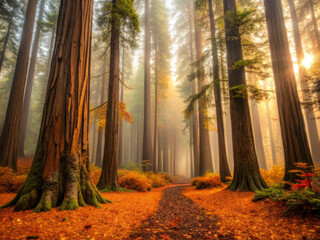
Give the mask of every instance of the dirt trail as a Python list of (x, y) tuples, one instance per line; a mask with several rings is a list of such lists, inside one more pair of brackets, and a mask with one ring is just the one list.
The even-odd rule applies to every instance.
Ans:
[(144, 221), (142, 225), (132, 233), (129, 239), (168, 239), (166, 240), (175, 239), (235, 239), (231, 236), (220, 236), (216, 234), (218, 217), (212, 215), (208, 215), (205, 210), (188, 198), (184, 196), (182, 192), (184, 188), (191, 185), (185, 184), (180, 184), (164, 190), (163, 195), (158, 210), (145, 221)]

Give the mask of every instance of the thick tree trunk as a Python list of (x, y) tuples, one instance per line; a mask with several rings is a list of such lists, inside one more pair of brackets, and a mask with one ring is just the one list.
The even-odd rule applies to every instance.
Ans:
[[(193, 150), (194, 162), (193, 160), (194, 166), (194, 176), (200, 176), (199, 152), (199, 122), (198, 111), (194, 111), (193, 115), (192, 116), (192, 126), (193, 134), (192, 132), (193, 144)], [(193, 37), (193, 25), (194, 21), (193, 14), (194, 11), (193, 6), (193, 0), (190, 0), (189, 13), (189, 33), (190, 41), (189, 39), (190, 49), (191, 70), (192, 74), (194, 72), (194, 68), (193, 66), (194, 62), (194, 58), (193, 43), (194, 42)], [(197, 91), (196, 90), (196, 79), (194, 79), (192, 83), (192, 95), (195, 95)], [(198, 105), (196, 102), (194, 108), (198, 110)]]
[(225, 140), (223, 113), (222, 105), (221, 92), (220, 86), (221, 82), (219, 71), (219, 66), (217, 46), (216, 39), (216, 32), (214, 15), (213, 10), (212, 0), (208, 0), (209, 4), (210, 23), (211, 39), (212, 56), (213, 66), (213, 77), (214, 85), (215, 103), (217, 123), (217, 128), (219, 152), (219, 170), (221, 181), (223, 182), (227, 181), (226, 177), (231, 177), (231, 175), (228, 164)]
[(163, 148), (163, 172), (167, 172), (168, 174), (169, 168), (169, 141), (168, 130), (166, 127), (163, 132), (164, 133), (163, 136), (163, 142), (162, 140)]
[(313, 163), (308, 143), (306, 131), (297, 89), (295, 75), (293, 69), (293, 63), (291, 57), (281, 2), (277, 0), (264, 0), (269, 39), (272, 61), (278, 106), (285, 158), (285, 181), (295, 181), (296, 175), (288, 171), (294, 170), (296, 162), (304, 162), (313, 167)]
[[(105, 133), (105, 129), (101, 127), (99, 127), (98, 130), (97, 147), (95, 150), (96, 152), (95, 156), (95, 160), (96, 166), (100, 167), (101, 169), (102, 165), (102, 150), (103, 138)], [(105, 101), (106, 96), (106, 91), (107, 75), (105, 74), (102, 76), (101, 83), (100, 104), (102, 105)], [(104, 73), (106, 72), (107, 58), (108, 55), (106, 54), (104, 62), (102, 68), (102, 73)]]
[(311, 10), (312, 23), (314, 28), (314, 32), (317, 43), (317, 47), (320, 48), (320, 35), (319, 33), (317, 20), (314, 7), (314, 3), (313, 0), (309, 0), (310, 12)]
[(190, 137), (189, 141), (190, 155), (190, 177), (193, 178), (194, 176), (194, 162), (193, 155), (194, 157), (193, 152), (193, 140), (192, 136), (193, 132), (192, 127), (191, 125), (189, 128), (189, 133)]
[[(90, 69), (91, 35), (93, 0), (62, 0), (61, 3), (58, 23), (57, 36), (48, 85), (39, 138), (35, 156), (31, 170), (21, 190), (15, 198), (8, 206), (15, 205), (15, 210), (26, 210), (36, 207), (34, 211), (47, 211), (56, 206), (60, 206), (60, 210), (72, 210), (87, 204), (99, 207), (99, 202), (106, 203), (90, 180), (90, 167), (88, 139)], [(76, 17), (81, 14), (82, 18)]]
[[(207, 105), (204, 100), (200, 99), (199, 100), (199, 151), (200, 175), (204, 175), (207, 172), (213, 172), (213, 168), (212, 161), (210, 143), (209, 134), (209, 130), (205, 126), (205, 122), (206, 118), (205, 115), (207, 111)], [(202, 43), (203, 45), (202, 33), (200, 23), (199, 14), (196, 9), (194, 18), (195, 20), (195, 35), (197, 66), (198, 89), (199, 93), (203, 88), (205, 86), (204, 69), (202, 61), (203, 53), (203, 48)]]
[[(124, 141), (123, 137), (124, 131), (123, 132), (124, 124), (124, 120), (122, 119), (120, 119), (119, 134), (119, 150), (118, 164), (119, 168), (121, 168), (123, 164), (124, 160), (123, 153), (124, 149), (123, 147)], [(123, 84), (125, 81), (125, 47), (123, 47), (122, 62), (122, 69), (121, 80)], [(121, 84), (120, 102), (123, 103), (124, 103), (124, 86), (125, 85)]]
[(23, 157), (25, 156), (24, 149), (26, 133), (29, 113), (30, 107), (33, 84), (37, 59), (39, 45), (41, 34), (41, 25), (43, 17), (44, 9), (46, 0), (41, 0), (40, 4), (39, 13), (38, 17), (36, 30), (33, 44), (33, 48), (30, 63), (27, 81), (23, 104), (21, 120), (20, 128), (19, 132), (18, 149), (18, 155), (19, 157)]
[(265, 154), (263, 143), (262, 131), (261, 130), (260, 117), (258, 105), (254, 100), (250, 100), (251, 108), (252, 119), (253, 123), (254, 135), (256, 150), (257, 155), (258, 159), (259, 167), (266, 170), (267, 168), (267, 166)]
[[(293, 29), (293, 33), (295, 44), (296, 53), (299, 67), (299, 79), (301, 87), (303, 101), (308, 102), (312, 101), (308, 95), (309, 89), (308, 83), (306, 78), (307, 72), (305, 67), (303, 66), (304, 54), (301, 37), (297, 15), (295, 7), (295, 4), (293, 0), (288, 0), (291, 16), (292, 25)], [(319, 149), (320, 143), (319, 136), (317, 126), (316, 119), (314, 111), (313, 106), (307, 108), (303, 108), (306, 116), (307, 129), (309, 134), (309, 141), (310, 143), (312, 156), (315, 162), (320, 162), (320, 147)]]
[(90, 148), (91, 154), (91, 159), (90, 157), (92, 164), (93, 162), (96, 166), (95, 159), (97, 158), (95, 158), (97, 141), (97, 119), (95, 116), (93, 123), (92, 131), (93, 131), (92, 137), (91, 142), (92, 140), (92, 147)]
[(12, 9), (12, 11), (10, 13), (8, 24), (6, 35), (4, 39), (2, 50), (0, 54), (0, 74), (1, 72), (5, 58), (6, 51), (10, 35), (11, 31), (12, 24), (14, 13), (14, 9)]
[(144, 89), (144, 118), (143, 141), (143, 147), (142, 162), (144, 171), (148, 170), (148, 167), (152, 160), (152, 154), (151, 119), (151, 107), (150, 76), (150, 17), (149, 0), (145, 0), (145, 58)]
[[(120, 67), (120, 18), (117, 13), (113, 13), (111, 32), (110, 57), (110, 65), (109, 82), (108, 99), (107, 110), (105, 134), (105, 141), (102, 171), (99, 181), (97, 185), (98, 189), (106, 189), (106, 188), (114, 190), (118, 189), (120, 187), (118, 181), (118, 152), (119, 130), (119, 89)], [(116, 11), (120, 0), (113, 0), (112, 5), (113, 11)]]
[[(234, 173), (232, 182), (229, 187), (230, 190), (247, 191), (253, 191), (260, 190), (267, 187), (267, 186), (261, 176), (259, 169), (255, 148), (251, 119), (250, 115), (248, 99), (234, 97), (234, 92), (230, 90), (230, 106), (232, 129), (232, 134), (234, 158)], [(226, 37), (227, 55), (229, 83), (229, 87), (232, 88), (246, 83), (245, 71), (244, 67), (238, 68), (233, 68), (235, 62), (243, 60), (241, 40), (239, 32), (239, 28), (234, 21), (237, 14), (235, 0), (224, 0), (225, 26)]]
[(30, 0), (28, 4), (20, 45), (11, 89), (5, 120), (3, 127), (2, 132), (0, 139), (0, 166), (7, 166), (17, 170), (17, 161), (18, 139), (22, 109), (24, 91), (27, 72), (28, 68), (30, 48), (32, 40), (32, 36), (35, 19), (37, 3), (37, 0)]

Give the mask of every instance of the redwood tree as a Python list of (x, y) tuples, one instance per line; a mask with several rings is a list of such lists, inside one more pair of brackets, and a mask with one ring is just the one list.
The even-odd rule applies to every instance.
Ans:
[[(306, 77), (307, 73), (306, 68), (303, 66), (304, 54), (298, 19), (295, 6), (294, 0), (288, 0), (290, 10), (293, 33), (297, 58), (299, 66), (299, 81), (301, 86), (303, 101), (308, 102), (312, 101), (308, 95), (309, 90), (309, 86)], [(314, 111), (313, 106), (307, 108), (303, 108), (306, 116), (306, 123), (309, 134), (309, 138), (310, 142), (312, 156), (314, 160), (320, 162), (320, 142), (319, 135), (317, 127), (316, 119)]]
[(264, 0), (270, 47), (275, 84), (278, 106), (285, 159), (285, 172), (284, 181), (294, 181), (297, 176), (293, 173), (288, 172), (295, 169), (295, 163), (303, 162), (313, 167), (313, 163), (309, 147), (300, 103), (296, 84), (296, 80), (293, 68), (293, 64), (291, 56), (281, 2), (277, 0)]
[[(209, 134), (209, 130), (205, 126), (205, 114), (207, 111), (207, 105), (205, 101), (201, 98), (199, 101), (199, 108), (198, 106), (199, 112), (199, 153), (200, 175), (204, 175), (207, 171), (212, 173), (213, 169), (210, 144)], [(198, 87), (198, 91), (200, 91), (205, 87), (204, 68), (202, 60), (203, 54), (203, 43), (199, 12), (200, 11), (196, 10), (194, 20), (195, 18), (195, 44), (196, 48), (197, 68)]]
[(23, 28), (19, 50), (10, 95), (4, 123), (0, 139), (0, 166), (7, 166), (17, 170), (17, 160), (18, 138), (22, 108), (25, 85), (27, 72), (28, 68), (30, 48), (32, 40), (32, 36), (35, 19), (37, 3), (37, 0), (29, 0)]
[(55, 45), (42, 119), (41, 128), (37, 148), (32, 167), (25, 182), (16, 197), (7, 206), (15, 205), (15, 210), (25, 210), (35, 208), (36, 212), (49, 210), (59, 205), (61, 210), (72, 210), (87, 204), (99, 207), (99, 203), (106, 203), (91, 181), (90, 176), (89, 145), (88, 137), (89, 111), (89, 100), (91, 37), (93, 0), (62, 0), (57, 27), (57, 39)]
[(216, 37), (216, 32), (215, 21), (214, 17), (212, 0), (208, 0), (209, 6), (210, 23), (211, 39), (212, 56), (213, 64), (213, 77), (214, 85), (215, 105), (216, 109), (217, 127), (218, 134), (219, 156), (219, 171), (221, 180), (224, 182), (226, 181), (226, 177), (231, 177), (231, 175), (228, 164), (227, 157), (225, 138), (224, 124), (223, 117), (222, 101), (221, 94), (221, 90), (220, 86), (221, 82), (219, 71), (219, 66), (217, 46)]
[(119, 91), (120, 69), (120, 43), (121, 25), (126, 26), (131, 34), (130, 39), (134, 39), (136, 33), (139, 29), (139, 24), (138, 17), (134, 10), (133, 5), (134, 0), (120, 1), (122, 0), (113, 0), (110, 6), (109, 14), (111, 27), (110, 58), (109, 79), (108, 98), (106, 120), (105, 139), (104, 154), (103, 158), (102, 171), (97, 187), (100, 189), (108, 189), (115, 190), (119, 188), (118, 177), (118, 154), (119, 132)]
[(251, 120), (249, 106), (247, 98), (240, 98), (235, 96), (236, 94), (233, 89), (246, 85), (246, 79), (244, 66), (235, 68), (234, 64), (239, 61), (243, 61), (242, 45), (239, 31), (239, 27), (236, 22), (237, 12), (235, 0), (224, 0), (225, 26), (227, 54), (227, 59), (230, 93), (230, 106), (232, 130), (232, 135), (234, 159), (234, 172), (233, 179), (229, 187), (230, 190), (249, 191), (253, 191), (260, 190), (267, 187), (260, 173), (256, 154)]

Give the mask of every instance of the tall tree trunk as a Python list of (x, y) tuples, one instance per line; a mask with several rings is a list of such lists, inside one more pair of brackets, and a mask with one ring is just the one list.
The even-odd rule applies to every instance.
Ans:
[[(204, 100), (199, 99), (199, 151), (200, 175), (204, 175), (207, 172), (213, 172), (213, 168), (212, 161), (210, 143), (209, 134), (209, 130), (205, 126), (205, 121), (206, 119), (205, 114), (207, 111), (207, 105)], [(195, 41), (196, 49), (197, 67), (198, 89), (199, 93), (205, 85), (204, 68), (202, 60), (203, 54), (203, 48), (202, 43), (203, 45), (202, 33), (200, 24), (199, 13), (196, 9), (194, 18), (195, 20)]]
[(193, 159), (194, 161), (193, 156), (194, 156), (193, 153), (193, 140), (192, 136), (193, 132), (192, 126), (190, 124), (189, 131), (190, 139), (189, 139), (190, 155), (190, 177), (193, 178), (194, 176), (194, 163)]
[(264, 0), (269, 39), (272, 61), (278, 106), (283, 143), (285, 158), (285, 172), (284, 181), (294, 181), (297, 176), (293, 173), (288, 172), (295, 169), (295, 164), (299, 162), (304, 162), (313, 167), (313, 163), (308, 143), (307, 136), (296, 84), (296, 80), (293, 68), (293, 64), (290, 52), (286, 29), (281, 2), (277, 0)]
[[(120, 119), (119, 134), (119, 151), (118, 164), (119, 168), (121, 168), (123, 164), (124, 159), (123, 158), (123, 149), (124, 151), (123, 144), (123, 136), (124, 132), (123, 130), (124, 124), (124, 120), (122, 119)], [(125, 81), (125, 47), (123, 47), (122, 62), (122, 70), (121, 79), (122, 83), (121, 85), (120, 102), (123, 103), (124, 103), (124, 85), (123, 85)]]
[(314, 7), (314, 1), (312, 0), (307, 0), (309, 1), (310, 11), (311, 11), (312, 23), (314, 28), (314, 32), (317, 43), (317, 47), (320, 48), (320, 35), (319, 33), (317, 20)]
[[(97, 146), (96, 150), (95, 159), (96, 166), (100, 167), (101, 169), (102, 165), (102, 150), (103, 138), (105, 133), (105, 129), (99, 126), (98, 131)], [(108, 55), (106, 53), (105, 58), (102, 68), (102, 73), (103, 73), (101, 81), (101, 85), (100, 102), (101, 105), (105, 102), (106, 88), (107, 79), (106, 74), (103, 74), (106, 72), (107, 58)]]
[(15, 210), (27, 210), (36, 207), (35, 212), (47, 211), (56, 206), (60, 206), (60, 210), (72, 210), (87, 204), (99, 207), (99, 202), (106, 203), (90, 180), (90, 169), (88, 131), (89, 119), (89, 101), (91, 34), (93, 0), (62, 0), (61, 3), (58, 24), (57, 36), (48, 85), (39, 138), (35, 156), (31, 170), (22, 188), (12, 202), (6, 206), (11, 206), (15, 204)]
[[(192, 116), (192, 128), (193, 132), (192, 135), (193, 139), (194, 169), (194, 176), (200, 176), (199, 151), (199, 122), (198, 111), (194, 111), (193, 115)], [(190, 50), (191, 70), (192, 74), (194, 72), (194, 68), (193, 66), (194, 62), (194, 58), (193, 43), (194, 42), (193, 37), (193, 30), (192, 32), (194, 22), (193, 15), (194, 10), (193, 7), (193, 0), (190, 0), (189, 13), (189, 24)], [(192, 95), (196, 95), (196, 80), (195, 77), (192, 83)], [(196, 102), (194, 108), (196, 109), (198, 108), (198, 104)]]
[[(292, 25), (293, 29), (293, 33), (295, 44), (296, 53), (299, 67), (299, 79), (301, 87), (303, 102), (310, 102), (311, 100), (308, 95), (309, 89), (308, 83), (306, 78), (307, 72), (305, 67), (303, 66), (304, 54), (301, 37), (297, 15), (295, 7), (295, 4), (293, 0), (288, 0), (291, 16)], [(309, 134), (309, 138), (311, 149), (312, 156), (315, 161), (320, 162), (320, 147), (319, 149), (320, 143), (319, 136), (317, 127), (315, 114), (314, 112), (313, 105), (309, 108), (304, 108), (304, 110), (306, 117), (307, 129)]]
[(97, 158), (95, 158), (97, 141), (97, 119), (95, 116), (93, 123), (92, 131), (93, 131), (92, 137), (91, 142), (92, 140), (92, 147), (90, 147), (91, 155), (91, 162), (95, 164), (96, 166), (95, 159)]
[(110, 61), (109, 84), (108, 97), (107, 110), (105, 136), (105, 141), (102, 171), (97, 187), (100, 189), (104, 189), (108, 188), (114, 190), (119, 189), (118, 176), (118, 152), (119, 130), (119, 92), (120, 58), (120, 18), (116, 11), (118, 11), (118, 5), (120, 0), (112, 0), (112, 14), (115, 14), (112, 18), (110, 53)]
[(24, 149), (26, 133), (29, 113), (30, 109), (31, 97), (36, 66), (38, 51), (41, 34), (41, 25), (43, 18), (44, 9), (46, 0), (41, 0), (40, 4), (39, 13), (38, 17), (36, 30), (33, 44), (33, 48), (30, 63), (27, 81), (23, 104), (21, 120), (18, 143), (18, 156), (23, 157), (25, 156)]
[(276, 154), (275, 146), (273, 132), (273, 128), (271, 120), (271, 114), (268, 101), (266, 101), (266, 109), (268, 121), (268, 126), (270, 138), (270, 144), (272, 155), (273, 165), (277, 165), (277, 161)]
[(6, 51), (10, 35), (11, 31), (12, 23), (14, 14), (14, 10), (16, 10), (13, 8), (10, 13), (8, 24), (6, 35), (4, 39), (3, 47), (2, 50), (0, 54), (0, 74), (1, 72), (5, 58)]
[[(230, 94), (230, 106), (232, 129), (233, 150), (234, 156), (234, 173), (232, 182), (229, 186), (229, 190), (248, 191), (253, 191), (260, 190), (267, 187), (260, 173), (256, 154), (251, 120), (248, 99), (238, 98), (233, 95), (235, 94), (231, 89)], [(244, 67), (238, 68), (233, 67), (235, 62), (243, 60), (242, 47), (238, 24), (237, 26), (234, 21), (237, 15), (236, 5), (235, 0), (224, 0), (225, 25), (228, 67), (229, 85), (230, 89), (246, 83), (245, 71)]]
[(261, 130), (260, 117), (258, 105), (254, 100), (250, 100), (253, 125), (255, 141), (256, 151), (258, 159), (259, 167), (266, 170), (267, 168), (267, 166), (265, 154), (263, 143), (262, 131)]
[(226, 177), (231, 177), (231, 175), (228, 164), (225, 140), (224, 124), (223, 117), (222, 101), (221, 96), (221, 91), (220, 87), (221, 81), (219, 71), (219, 64), (217, 47), (216, 38), (216, 32), (214, 15), (213, 10), (212, 0), (208, 0), (209, 4), (210, 23), (211, 39), (212, 56), (213, 66), (213, 78), (214, 84), (215, 106), (216, 110), (218, 138), (219, 154), (219, 170), (221, 181), (223, 182), (227, 181)]
[(150, 77), (150, 17), (149, 0), (145, 0), (145, 58), (144, 89), (144, 118), (143, 141), (143, 152), (142, 159), (143, 169), (145, 172), (148, 168), (148, 165), (151, 163), (152, 157), (151, 125), (151, 108)]
[(155, 51), (155, 113), (154, 132), (154, 151), (152, 167), (153, 172), (155, 172), (155, 173), (159, 170), (157, 169), (158, 147), (158, 106), (158, 47), (156, 42)]
[(30, 0), (28, 4), (20, 45), (11, 89), (5, 120), (3, 127), (2, 132), (0, 139), (0, 166), (6, 166), (10, 167), (15, 170), (17, 170), (17, 161), (18, 139), (22, 109), (24, 91), (27, 72), (28, 68), (30, 48), (32, 40), (32, 36), (35, 19), (37, 3), (37, 0)]
[(173, 171), (173, 176), (176, 176), (176, 151), (177, 150), (176, 147), (176, 129), (173, 129), (173, 136), (172, 151), (172, 161), (173, 169), (172, 173)]

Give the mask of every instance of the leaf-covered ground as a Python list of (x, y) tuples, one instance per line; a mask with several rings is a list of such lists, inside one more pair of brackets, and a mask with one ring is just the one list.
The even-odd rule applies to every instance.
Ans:
[[(111, 239), (124, 239), (128, 237), (132, 230), (140, 226), (143, 220), (147, 219), (149, 215), (156, 211), (164, 188), (160, 188), (144, 193), (135, 192), (101, 193), (105, 197), (114, 203), (101, 205), (103, 208), (87, 207), (82, 207), (74, 211), (60, 211), (56, 208), (50, 212), (40, 213), (33, 213), (32, 211), (18, 212), (13, 212), (13, 208), (4, 209), (0, 209), (0, 239), (25, 239), (33, 237), (40, 239)], [(0, 195), (0, 205), (5, 204), (13, 198), (15, 194), (4, 193)]]
[(220, 220), (217, 223), (219, 228), (216, 237), (222, 236), (226, 234), (232, 235), (237, 239), (259, 239), (263, 240), (267, 239), (292, 240), (310, 239), (311, 240), (320, 239), (320, 216), (304, 216), (297, 214), (284, 216), (283, 211), (287, 208), (279, 203), (271, 201), (252, 202), (254, 193), (232, 192), (224, 189), (204, 190), (196, 190), (192, 187), (187, 187), (184, 192), (184, 195), (191, 199), (202, 207), (206, 209), (208, 214), (216, 215)]

